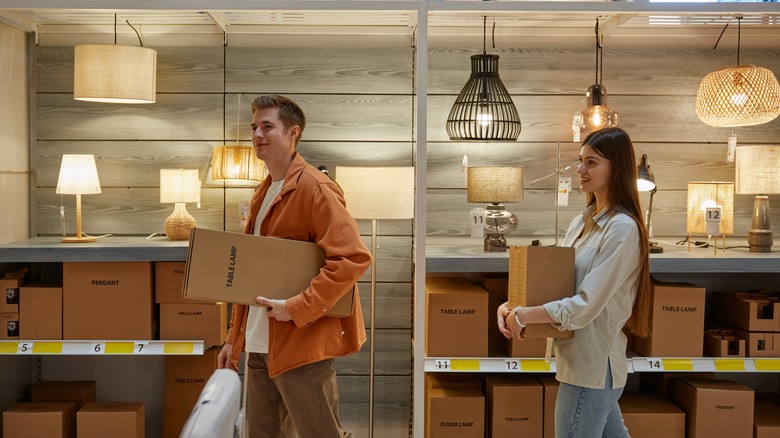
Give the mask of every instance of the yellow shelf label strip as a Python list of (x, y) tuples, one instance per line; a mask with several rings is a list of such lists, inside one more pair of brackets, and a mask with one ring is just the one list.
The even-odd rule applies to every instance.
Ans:
[(545, 362), (543, 359), (534, 360), (524, 359), (520, 361), (522, 371), (527, 372), (550, 372), (551, 368), (550, 363)]
[(745, 371), (745, 366), (744, 359), (723, 359), (715, 358), (714, 363), (716, 371)]
[(754, 366), (757, 371), (780, 371), (780, 359), (754, 359)]
[(62, 353), (63, 347), (63, 342), (36, 342), (33, 344), (32, 353), (35, 354), (58, 354)]
[(450, 364), (451, 370), (456, 371), (480, 371), (480, 359), (451, 359)]
[(17, 353), (18, 347), (18, 342), (0, 342), (0, 354), (13, 354)]
[(105, 354), (132, 354), (134, 351), (135, 342), (105, 342)]
[(194, 345), (192, 342), (164, 342), (164, 354), (193, 354)]
[(666, 371), (694, 371), (692, 360), (690, 359), (662, 359), (663, 365), (663, 369)]

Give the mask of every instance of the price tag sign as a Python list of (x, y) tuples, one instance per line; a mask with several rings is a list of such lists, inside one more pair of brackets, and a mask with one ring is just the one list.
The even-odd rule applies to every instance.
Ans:
[(664, 371), (663, 362), (661, 359), (649, 358), (648, 358), (646, 363), (650, 371)]
[(17, 353), (18, 354), (33, 354), (33, 349), (34, 343), (32, 342), (22, 342), (18, 344)]
[(514, 359), (507, 359), (505, 362), (505, 370), (508, 372), (520, 372), (522, 371), (521, 367), (520, 360)]
[(135, 344), (134, 353), (137, 354), (149, 354), (150, 351), (148, 342), (136, 342)]
[(451, 368), (450, 360), (446, 359), (439, 359), (434, 361), (434, 367), (436, 370), (445, 371), (449, 371)]
[(94, 354), (103, 354), (105, 349), (105, 345), (102, 343), (90, 343), (89, 353)]
[(706, 233), (709, 235), (714, 235), (716, 236), (720, 234), (720, 225), (722, 217), (722, 207), (710, 207), (705, 209), (705, 213)]

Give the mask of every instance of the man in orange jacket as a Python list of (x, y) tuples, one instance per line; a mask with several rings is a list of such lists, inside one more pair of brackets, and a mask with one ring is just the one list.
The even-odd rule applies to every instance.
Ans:
[(250, 438), (283, 436), (291, 423), (300, 438), (321, 438), (352, 437), (340, 424), (338, 409), (338, 391), (333, 359), (359, 351), (366, 338), (359, 297), (355, 288), (352, 316), (342, 318), (327, 317), (326, 313), (352, 288), (370, 264), (370, 254), (363, 243), (356, 223), (347, 210), (341, 190), (329, 177), (307, 163), (296, 150), (305, 126), (305, 117), (298, 104), (283, 96), (261, 96), (252, 101), (252, 141), (257, 157), (265, 162), (270, 174), (257, 189), (252, 199), (250, 216), (244, 232), (248, 234), (314, 242), (325, 251), (325, 264), (306, 289), (288, 300), (274, 300), (257, 296), (257, 303), (268, 308), (234, 304), (226, 343), (219, 355), (219, 367), (236, 369), (241, 350), (247, 350), (248, 360), (245, 375), (247, 382), (247, 427)]

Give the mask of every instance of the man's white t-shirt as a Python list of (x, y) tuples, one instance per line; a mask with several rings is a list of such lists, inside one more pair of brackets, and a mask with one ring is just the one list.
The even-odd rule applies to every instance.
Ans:
[[(255, 306), (250, 306), (247, 322), (246, 332), (245, 351), (251, 353), (268, 353), (269, 338), (268, 318), (265, 307)], [(268, 210), (272, 202), (279, 195), (284, 180), (272, 182), (262, 202), (253, 227), (253, 234), (259, 236), (261, 222)]]

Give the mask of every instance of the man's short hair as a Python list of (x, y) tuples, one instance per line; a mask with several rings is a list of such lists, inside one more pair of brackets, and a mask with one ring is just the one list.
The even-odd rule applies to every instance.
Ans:
[(300, 140), (306, 124), (305, 116), (301, 108), (292, 100), (284, 96), (278, 95), (263, 95), (254, 99), (252, 103), (252, 111), (253, 115), (259, 109), (267, 109), (278, 108), (279, 119), (283, 122), (285, 131), (291, 127), (296, 125), (300, 127), (300, 131), (296, 139), (296, 148)]

